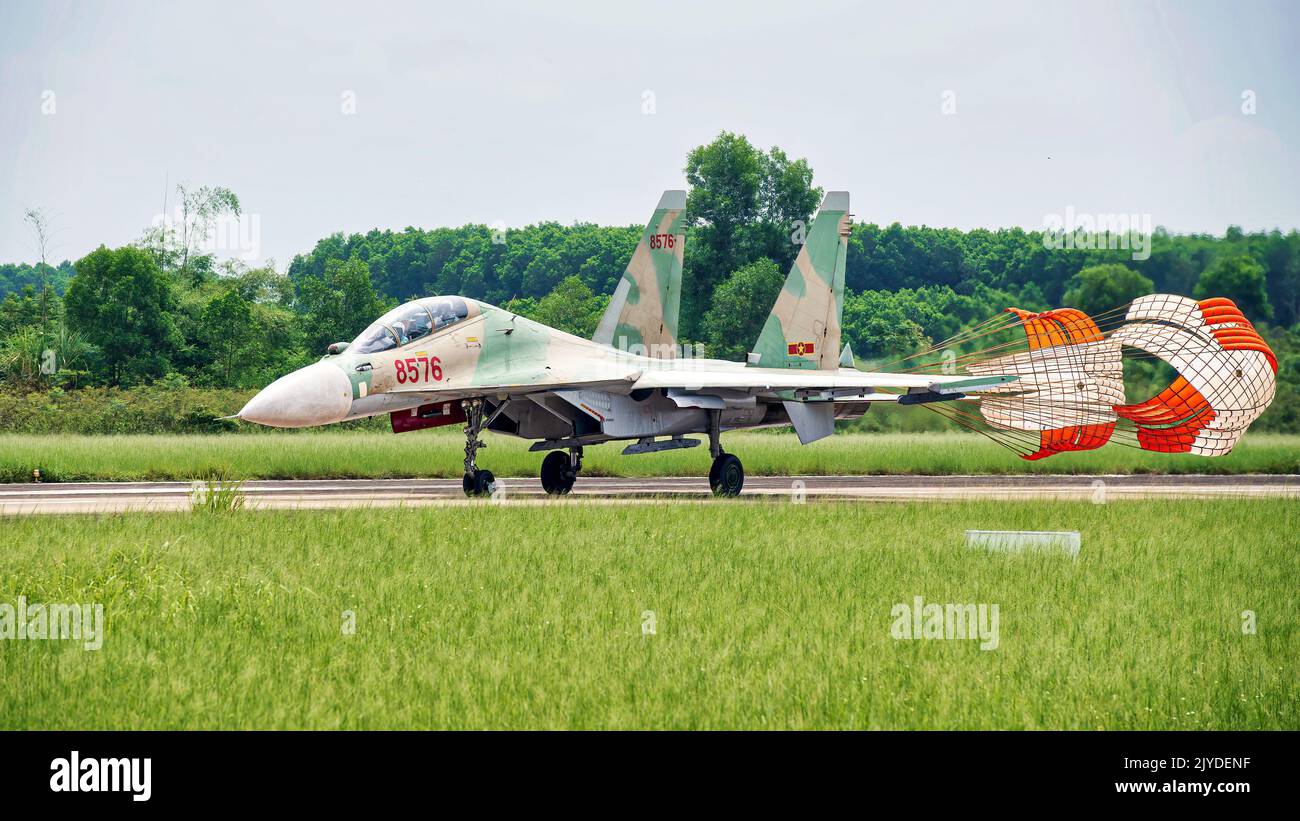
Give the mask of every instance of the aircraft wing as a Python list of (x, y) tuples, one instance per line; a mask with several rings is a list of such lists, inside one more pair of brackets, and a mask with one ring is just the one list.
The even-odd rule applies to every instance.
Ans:
[(712, 388), (750, 391), (756, 393), (793, 390), (849, 390), (854, 392), (880, 388), (905, 390), (918, 389), (944, 394), (981, 390), (1012, 381), (1016, 377), (994, 376), (974, 379), (970, 376), (864, 372), (851, 369), (827, 370), (772, 369), (756, 368), (717, 370), (682, 368), (670, 370), (647, 370), (632, 385), (633, 389), (658, 388), (675, 388), (700, 391)]
[(633, 385), (633, 389), (662, 388), (680, 405), (708, 406), (708, 394), (713, 391), (742, 391), (753, 394), (767, 394), (780, 399), (802, 444), (830, 436), (834, 429), (834, 404), (848, 402), (896, 402), (902, 404), (919, 404), (965, 399), (968, 393), (988, 389), (1016, 380), (1015, 376), (998, 375), (973, 378), (968, 376), (861, 372), (853, 369), (769, 369), (749, 367), (742, 369), (683, 369), (645, 371)]

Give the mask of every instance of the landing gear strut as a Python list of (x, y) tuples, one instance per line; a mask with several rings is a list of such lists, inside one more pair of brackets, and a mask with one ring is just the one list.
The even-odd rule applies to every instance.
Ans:
[(549, 495), (563, 495), (570, 492), (580, 471), (583, 452), (581, 447), (569, 448), (568, 453), (556, 450), (549, 452), (542, 462), (540, 476), (543, 488)]
[(491, 494), (495, 487), (495, 478), (491, 471), (479, 469), (476, 464), (477, 452), (488, 445), (477, 437), (490, 420), (486, 418), (482, 399), (467, 399), (460, 402), (466, 418), (465, 434), (466, 438), (463, 484), (463, 491), (470, 496), (486, 496)]
[(709, 476), (710, 486), (714, 494), (718, 496), (733, 497), (739, 495), (743, 486), (744, 478), (743, 467), (739, 458), (732, 454), (725, 453), (722, 449), (720, 441), (720, 411), (712, 409), (709, 413), (710, 420), (708, 432), (710, 452), (714, 460), (711, 467)]

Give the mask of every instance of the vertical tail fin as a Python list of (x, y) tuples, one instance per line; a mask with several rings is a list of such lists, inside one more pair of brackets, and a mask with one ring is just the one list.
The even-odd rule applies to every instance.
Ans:
[(684, 212), (687, 196), (686, 191), (670, 190), (664, 192), (620, 281), (593, 337), (593, 341), (658, 358), (674, 358), (676, 350), (685, 232)]
[(828, 192), (824, 199), (778, 297), (754, 347), (750, 365), (805, 369), (838, 369), (841, 363), (840, 339), (844, 296), (845, 268), (850, 227), (849, 196), (848, 192)]

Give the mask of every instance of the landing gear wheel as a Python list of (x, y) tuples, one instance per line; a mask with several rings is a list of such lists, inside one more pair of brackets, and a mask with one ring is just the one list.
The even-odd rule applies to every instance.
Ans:
[(487, 445), (478, 438), (480, 432), (492, 421), (501, 410), (501, 406), (490, 416), (485, 415), (484, 403), (482, 399), (462, 400), (461, 405), (466, 417), (465, 435), (466, 441), (464, 466), (465, 470), (462, 483), (463, 490), (467, 496), (486, 496), (491, 494), (495, 486), (495, 476), (489, 471), (479, 469), (476, 464), (477, 452)]
[(561, 495), (569, 493), (575, 483), (577, 472), (572, 466), (572, 461), (569, 455), (560, 451), (551, 451), (544, 459), (541, 466), (540, 476), (542, 485), (545, 492), (551, 495)]
[(726, 453), (721, 453), (715, 459), (712, 465), (709, 476), (710, 484), (713, 493), (718, 496), (734, 497), (740, 494), (744, 481), (744, 471), (740, 460), (736, 456)]
[[(490, 496), (495, 488), (495, 476), (490, 470), (478, 470), (472, 477), (468, 473), (463, 480), (463, 485), (466, 489), (466, 493), (473, 496)], [(472, 490), (470, 487), (472, 482)]]

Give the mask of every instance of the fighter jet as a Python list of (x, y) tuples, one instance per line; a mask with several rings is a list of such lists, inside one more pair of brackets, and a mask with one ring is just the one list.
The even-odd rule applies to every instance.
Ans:
[(746, 362), (685, 356), (677, 338), (685, 237), (686, 191), (664, 192), (591, 340), (583, 339), (487, 303), (463, 296), (433, 296), (408, 302), (383, 315), (350, 342), (333, 343), (322, 360), (280, 378), (252, 398), (236, 417), (263, 425), (297, 429), (388, 413), (396, 434), (463, 422), (466, 439), (463, 490), (473, 497), (493, 492), (495, 475), (477, 464), (485, 430), (535, 441), (530, 450), (547, 453), (540, 465), (541, 484), (549, 494), (568, 494), (581, 470), (584, 447), (625, 440), (624, 455), (643, 454), (701, 445), (691, 434), (705, 434), (713, 461), (708, 480), (715, 495), (736, 496), (745, 482), (741, 459), (723, 449), (722, 434), (736, 429), (791, 425), (803, 445), (831, 435), (836, 419), (860, 417), (871, 402), (948, 402), (1016, 380), (1016, 375), (977, 376), (863, 372), (854, 368), (851, 350), (840, 348), (846, 255), (851, 219), (847, 192), (827, 193)]

